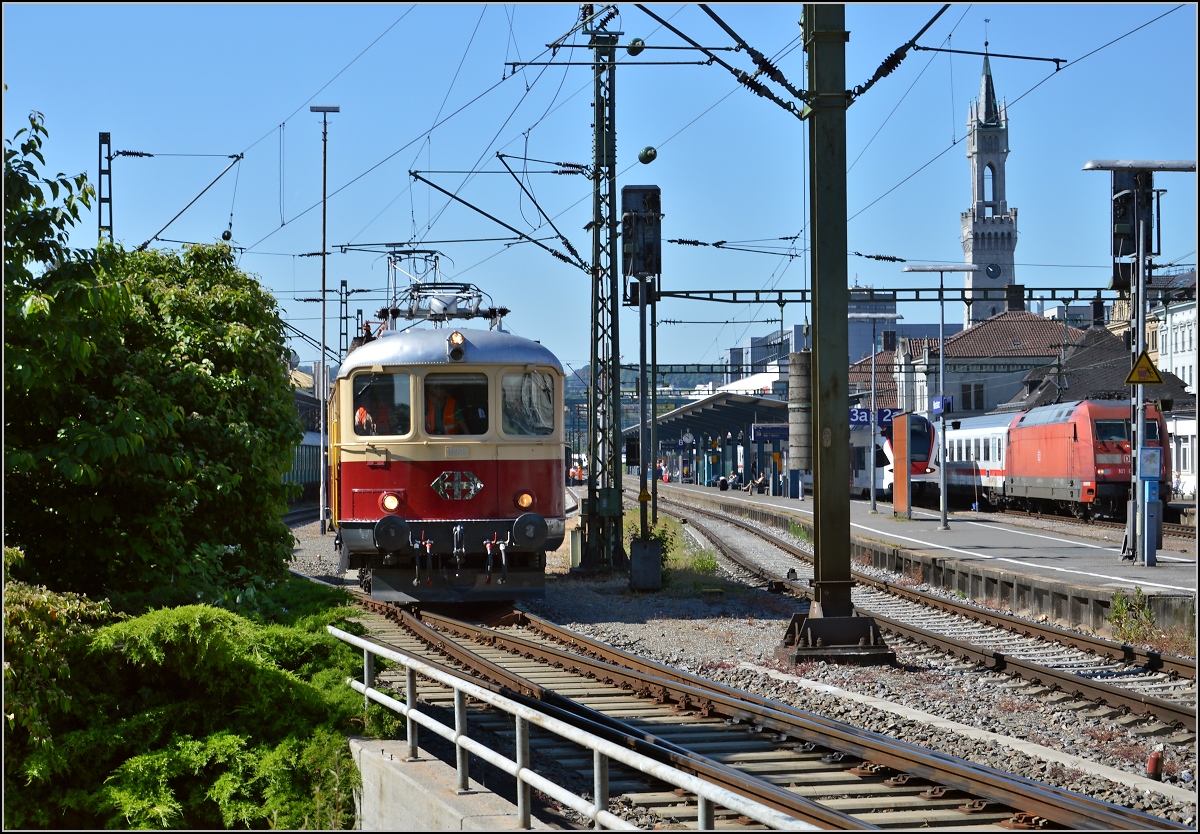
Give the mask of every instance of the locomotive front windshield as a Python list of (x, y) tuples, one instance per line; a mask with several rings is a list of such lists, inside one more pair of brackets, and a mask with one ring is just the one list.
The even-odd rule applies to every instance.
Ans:
[(1129, 441), (1130, 420), (1109, 419), (1109, 420), (1095, 420), (1095, 439), (1099, 442), (1125, 442)]
[(353, 381), (353, 427), (356, 435), (406, 435), (411, 429), (411, 408), (409, 375), (405, 373), (386, 373), (379, 372), (357, 375)]
[(531, 372), (507, 373), (502, 376), (501, 389), (502, 428), (506, 434), (522, 436), (548, 435), (554, 432), (555, 404), (555, 379), (549, 373)]
[(920, 460), (928, 458), (931, 450), (932, 442), (931, 426), (927, 421), (912, 419), (910, 423), (910, 455), (912, 460)]
[(488, 405), (488, 380), (486, 374), (476, 373), (451, 374), (432, 373), (425, 376), (423, 394), (425, 415), (424, 426), (426, 434), (437, 436), (483, 435), (487, 433), (489, 424)]
[[(1096, 440), (1100, 442), (1131, 442), (1130, 433), (1131, 419), (1121, 419), (1095, 420), (1095, 432)], [(1157, 421), (1148, 419), (1145, 423), (1145, 435), (1144, 440), (1148, 442), (1159, 442), (1159, 426)]]

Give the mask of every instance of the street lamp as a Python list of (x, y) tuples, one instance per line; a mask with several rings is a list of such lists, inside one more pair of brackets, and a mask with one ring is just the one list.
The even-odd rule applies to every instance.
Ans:
[[(1149, 239), (1154, 217), (1141, 216), (1140, 205), (1144, 202), (1148, 205), (1150, 190), (1149, 177), (1139, 176), (1156, 171), (1171, 172), (1196, 172), (1196, 162), (1185, 160), (1093, 160), (1086, 163), (1082, 170), (1101, 170), (1114, 172), (1114, 186), (1116, 186), (1115, 171), (1129, 171), (1142, 182), (1133, 189), (1142, 193), (1133, 194), (1133, 232), (1136, 236), (1136, 280), (1131, 306), (1131, 313), (1135, 332), (1134, 351), (1140, 358), (1145, 350), (1146, 323), (1145, 262), (1153, 253), (1145, 251), (1145, 242)], [(1145, 402), (1143, 384), (1134, 384), (1131, 420), (1133, 426), (1135, 446), (1132, 485), (1134, 491), (1132, 513), (1127, 525), (1132, 545), (1131, 551), (1135, 562), (1139, 557), (1146, 566), (1156, 566), (1155, 548), (1150, 546), (1152, 531), (1145, 529), (1138, 535), (1139, 518), (1143, 527), (1148, 529), (1146, 484), (1149, 480), (1143, 471), (1142, 460), (1145, 444)], [(1114, 259), (1119, 252), (1114, 248)], [(1114, 193), (1114, 199), (1121, 195)]]
[(319, 362), (320, 370), (318, 388), (320, 395), (320, 415), (321, 473), (319, 503), (320, 519), (320, 531), (323, 536), (326, 532), (327, 506), (326, 484), (328, 475), (328, 459), (326, 413), (328, 405), (327, 384), (327, 374), (325, 366), (326, 352), (326, 260), (327, 256), (326, 233), (327, 147), (327, 114), (340, 112), (340, 106), (324, 105), (311, 105), (310, 112), (321, 112), (323, 127), (322, 137), (323, 151), (322, 189), (322, 238), (321, 259), (322, 263), (320, 304), (321, 312), (321, 344)]
[(915, 265), (902, 267), (904, 272), (939, 272), (939, 305), (940, 309), (939, 332), (939, 400), (940, 406), (939, 461), (940, 525), (939, 529), (944, 531), (949, 530), (947, 515), (947, 505), (945, 419), (945, 390), (944, 357), (945, 344), (944, 331), (944, 276), (945, 272), (958, 273), (970, 273), (982, 271), (983, 267), (972, 264), (960, 265)]
[(894, 313), (848, 313), (848, 320), (871, 320), (872, 324), (871, 386), (870, 427), (871, 441), (868, 451), (870, 462), (869, 470), (870, 484), (870, 513), (877, 513), (876, 498), (876, 464), (875, 460), (876, 424), (877, 415), (876, 404), (876, 383), (875, 358), (877, 350), (876, 343), (876, 324), (878, 320), (898, 321), (904, 317)]

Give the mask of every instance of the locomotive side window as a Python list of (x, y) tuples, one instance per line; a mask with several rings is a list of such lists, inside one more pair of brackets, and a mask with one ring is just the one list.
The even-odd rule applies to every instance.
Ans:
[(507, 373), (502, 376), (501, 387), (502, 426), (505, 434), (523, 436), (549, 435), (553, 432), (556, 412), (555, 399), (555, 379), (550, 374), (535, 372)]
[(1145, 423), (1145, 442), (1159, 442), (1159, 426), (1156, 420), (1147, 420)]
[(409, 375), (404, 373), (371, 373), (355, 376), (353, 383), (354, 396), (352, 406), (354, 414), (353, 425), (355, 434), (360, 436), (377, 435), (407, 435), (411, 428), (411, 416)]
[(432, 435), (482, 435), (488, 432), (488, 381), (486, 375), (479, 373), (465, 374), (430, 374), (425, 377), (423, 395), (425, 417), (424, 421), (425, 433)]

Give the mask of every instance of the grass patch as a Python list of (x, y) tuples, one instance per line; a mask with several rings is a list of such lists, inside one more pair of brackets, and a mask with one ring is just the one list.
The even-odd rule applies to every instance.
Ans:
[(1114, 638), (1130, 644), (1136, 644), (1161, 653), (1194, 657), (1196, 649), (1196, 636), (1194, 628), (1180, 626), (1164, 629), (1158, 626), (1147, 599), (1140, 587), (1135, 587), (1132, 598), (1118, 591), (1113, 594), (1110, 615), (1107, 619), (1111, 627)]

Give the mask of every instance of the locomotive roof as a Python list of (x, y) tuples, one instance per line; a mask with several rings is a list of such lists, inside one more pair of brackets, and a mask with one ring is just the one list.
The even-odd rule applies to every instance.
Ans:
[[(562, 374), (562, 365), (551, 351), (539, 343), (504, 331), (460, 328), (442, 328), (399, 331), (386, 331), (377, 338), (350, 352), (339, 367), (338, 378), (344, 378), (357, 369), (379, 365), (391, 366), (400, 365), (524, 365), (531, 364), (554, 367)], [(451, 362), (447, 355), (447, 340), (454, 331), (463, 333), (465, 355), (462, 362)]]
[(1065, 421), (1081, 406), (1088, 406), (1089, 410), (1096, 409), (1120, 408), (1128, 412), (1131, 402), (1127, 400), (1081, 400), (1071, 402), (1059, 403), (1042, 406), (1031, 409), (1023, 414), (1018, 420), (1017, 425), (1026, 426), (1040, 425)]

